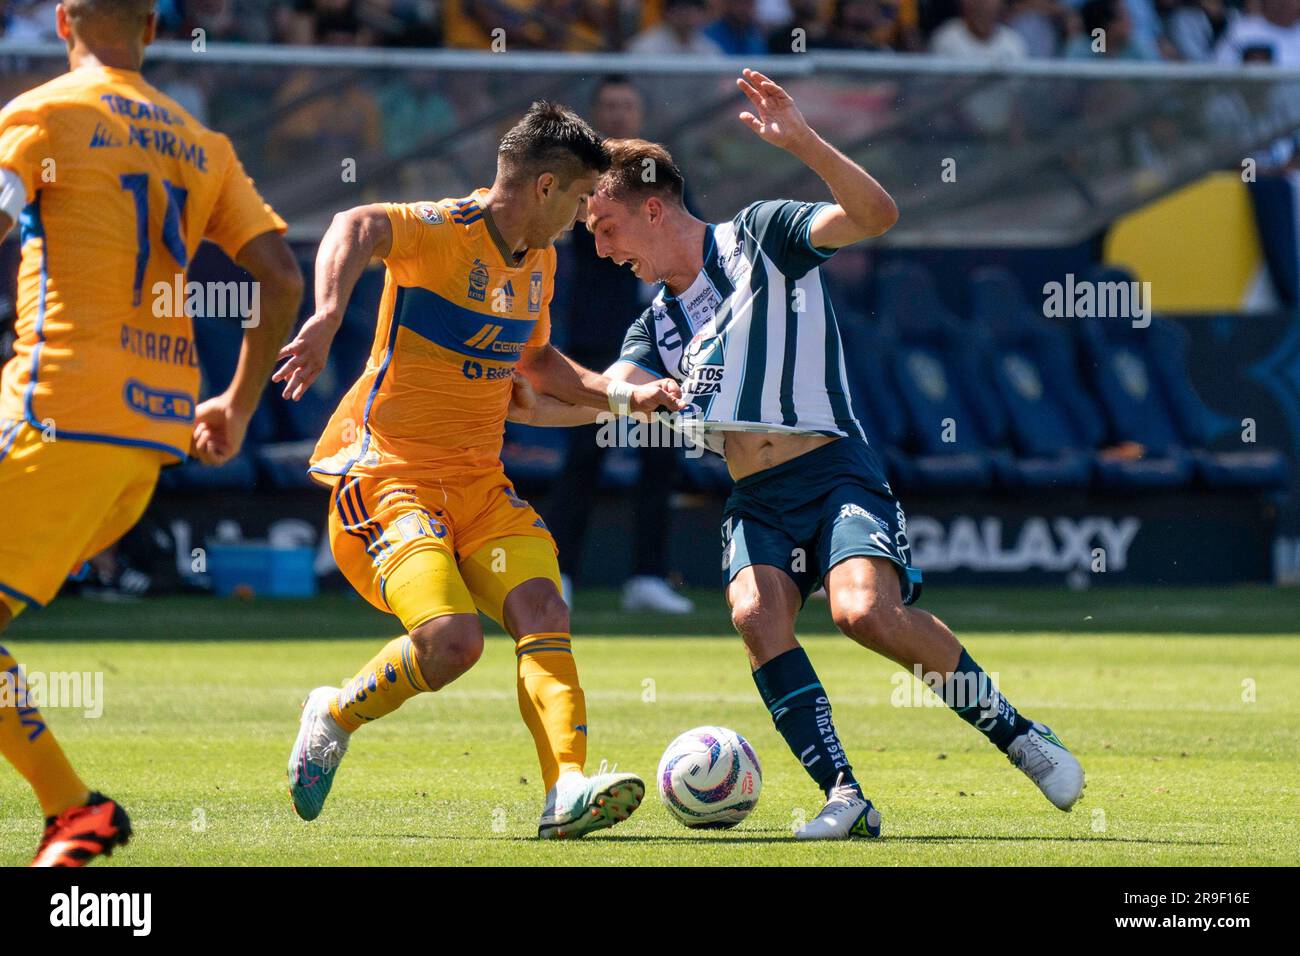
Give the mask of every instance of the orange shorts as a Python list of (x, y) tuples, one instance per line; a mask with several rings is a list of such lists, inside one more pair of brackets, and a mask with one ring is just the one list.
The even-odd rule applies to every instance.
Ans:
[(351, 475), (339, 477), (330, 496), (329, 529), (332, 553), (346, 578), (371, 604), (400, 618), (408, 631), (435, 617), (480, 610), (502, 624), (504, 599), (515, 586), (533, 578), (549, 578), (559, 589), (559, 572), (554, 541), (538, 513), (515, 493), (501, 466), (421, 481)]
[(29, 605), (41, 607), (55, 596), (66, 579), (86, 561), (118, 540), (140, 519), (153, 493), (164, 456), (153, 449), (57, 437), (57, 431), (48, 442), (41, 431), (21, 422), (0, 420), (0, 577), (0, 600), (15, 616)]

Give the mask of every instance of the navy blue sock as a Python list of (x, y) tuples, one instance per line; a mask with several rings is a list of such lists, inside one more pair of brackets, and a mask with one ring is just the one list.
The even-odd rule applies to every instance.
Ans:
[(846, 755), (832, 723), (830, 702), (804, 650), (797, 647), (774, 658), (754, 671), (753, 678), (763, 701), (772, 715), (776, 728), (785, 739), (791, 751), (823, 792), (829, 792), (842, 772), (846, 784), (859, 788)]
[(1004, 753), (1011, 742), (1031, 727), (1031, 722), (1017, 711), (994, 686), (988, 675), (963, 647), (956, 669), (942, 689), (934, 688), (961, 718), (982, 733)]

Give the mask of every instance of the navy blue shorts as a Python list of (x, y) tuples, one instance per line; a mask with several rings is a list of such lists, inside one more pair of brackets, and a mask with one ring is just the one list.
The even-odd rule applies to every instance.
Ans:
[(911, 566), (905, 514), (885, 483), (873, 477), (880, 471), (868, 446), (852, 439), (840, 439), (772, 468), (738, 480), (725, 506), (722, 523), (724, 580), (727, 585), (743, 568), (759, 564), (779, 567), (793, 579), (804, 601), (818, 587), (827, 572), (842, 560), (857, 556), (883, 557), (894, 564), (898, 572), (903, 602), (910, 605), (920, 594), (921, 572)]

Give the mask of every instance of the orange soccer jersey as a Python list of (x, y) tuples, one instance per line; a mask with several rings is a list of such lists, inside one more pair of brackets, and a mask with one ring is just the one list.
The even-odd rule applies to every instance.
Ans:
[(555, 267), (555, 249), (530, 250), (518, 261), (508, 261), (494, 241), (480, 203), (484, 189), (463, 199), (385, 206), (394, 232), (374, 342), (364, 373), (343, 398), (316, 447), (310, 471), (326, 484), (345, 474), (404, 478), (415, 481), (473, 470), (499, 468), (504, 425), (510, 397), (512, 371), (525, 347), (544, 345), (549, 339), (549, 311)]
[(0, 113), (0, 164), (21, 178), (29, 202), (21, 215), (15, 356), (5, 365), (0, 386), (0, 420), (23, 421), (40, 430), (53, 426), (59, 438), (151, 448), (182, 459), (188, 449), (200, 378), (191, 322), (183, 307), (162, 307), (157, 287), (175, 288), (202, 239), (211, 239), (233, 258), (250, 239), (286, 225), (262, 200), (225, 136), (207, 129), (135, 71), (94, 66), (75, 69), (14, 99)]

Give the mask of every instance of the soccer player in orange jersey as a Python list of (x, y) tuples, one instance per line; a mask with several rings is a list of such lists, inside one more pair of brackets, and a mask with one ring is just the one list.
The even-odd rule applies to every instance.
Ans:
[(372, 604), (399, 617), (407, 632), (387, 645), (344, 686), (319, 687), (308, 696), (288, 769), (297, 814), (310, 821), (320, 813), (352, 733), (419, 693), (439, 690), (472, 667), (484, 647), (478, 610), (500, 623), (516, 641), (518, 702), (537, 749), (546, 797), (538, 831), (541, 837), (576, 837), (627, 818), (645, 792), (641, 779), (627, 772), (585, 777), (587, 715), (570, 644), (568, 609), (560, 594), (554, 542), (538, 514), (515, 493), (500, 460), (504, 424), (517, 370), (540, 392), (576, 404), (645, 412), (678, 406), (675, 382), (611, 386), (610, 380), (567, 359), (548, 342), (557, 238), (585, 215), (585, 203), (609, 158), (599, 138), (578, 116), (554, 104), (537, 103), (500, 143), (495, 183), (459, 199), (364, 206), (336, 216), (323, 241), (316, 260), (316, 312), (282, 353), (289, 359), (273, 376), (295, 400), (319, 373), (356, 282), (373, 255), (387, 264), (375, 338), (366, 369), (336, 410), (312, 458), (311, 474), (331, 488), (329, 522), (333, 554), (346, 577)]
[[(303, 279), (282, 235), (286, 225), (262, 200), (225, 137), (205, 128), (139, 74), (145, 48), (155, 36), (153, 0), (65, 0), (56, 10), (58, 34), (67, 42), (70, 71), (12, 100), (0, 113), (0, 235), (21, 227), (15, 353), (0, 376), (0, 632), (28, 605), (40, 607), (54, 597), (68, 573), (118, 539), (138, 520), (151, 497), (161, 466), (195, 456), (218, 466), (235, 455), (299, 305)], [(130, 822), (122, 806), (85, 786), (28, 694), (22, 672), (7, 650), (0, 646), (0, 752), (32, 785), (48, 822), (33, 866), (79, 866), (127, 841)], [(219, 245), (259, 282), (260, 313), (249, 318), (237, 370), (226, 391), (199, 403), (200, 377), (191, 322), (182, 305), (158, 310), (155, 285), (172, 288), (205, 237)]]

